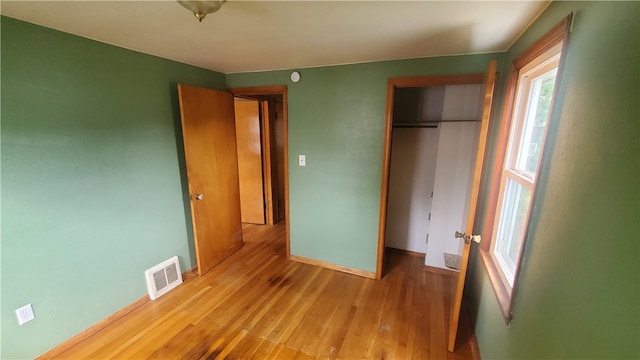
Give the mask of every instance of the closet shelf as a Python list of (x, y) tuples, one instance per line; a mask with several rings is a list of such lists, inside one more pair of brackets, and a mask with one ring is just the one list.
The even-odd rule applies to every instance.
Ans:
[(402, 127), (413, 128), (422, 127), (433, 128), (437, 127), (439, 123), (446, 122), (476, 122), (481, 120), (479, 119), (453, 119), (449, 120), (441, 120), (431, 121), (409, 122), (393, 122), (392, 127)]

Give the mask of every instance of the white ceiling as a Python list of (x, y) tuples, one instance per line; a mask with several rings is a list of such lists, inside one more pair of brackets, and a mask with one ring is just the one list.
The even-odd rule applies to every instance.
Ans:
[(547, 1), (254, 1), (230, 0), (216, 13), (208, 15), (201, 24), (188, 10), (173, 1), (13, 1), (1, 0), (0, 12), (4, 15), (92, 39), (149, 54), (225, 73), (300, 68), (395, 59), (481, 53), (505, 51), (548, 5)]

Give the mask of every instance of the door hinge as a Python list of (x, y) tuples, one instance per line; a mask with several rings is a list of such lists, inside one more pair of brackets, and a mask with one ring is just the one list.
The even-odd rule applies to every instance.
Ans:
[(431, 213), (429, 213), (428, 218), (428, 220), (431, 220)]

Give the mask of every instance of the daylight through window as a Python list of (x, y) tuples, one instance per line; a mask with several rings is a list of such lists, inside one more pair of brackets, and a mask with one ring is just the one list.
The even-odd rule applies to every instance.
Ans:
[(485, 239), (481, 245), (481, 257), (506, 322), (510, 322), (512, 318), (512, 309), (518, 285), (518, 278), (527, 241), (527, 233), (533, 206), (539, 173), (543, 159), (546, 139), (553, 106), (554, 96), (558, 83), (561, 57), (567, 41), (572, 17), (571, 13), (514, 59), (508, 82), (503, 121), (500, 132), (495, 163), (490, 184), (487, 214), (484, 225), (483, 235)]

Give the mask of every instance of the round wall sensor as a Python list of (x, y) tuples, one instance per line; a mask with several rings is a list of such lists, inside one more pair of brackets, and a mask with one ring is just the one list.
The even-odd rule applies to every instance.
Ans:
[(301, 76), (299, 72), (295, 71), (293, 72), (292, 72), (290, 77), (292, 82), (296, 83), (300, 81)]

